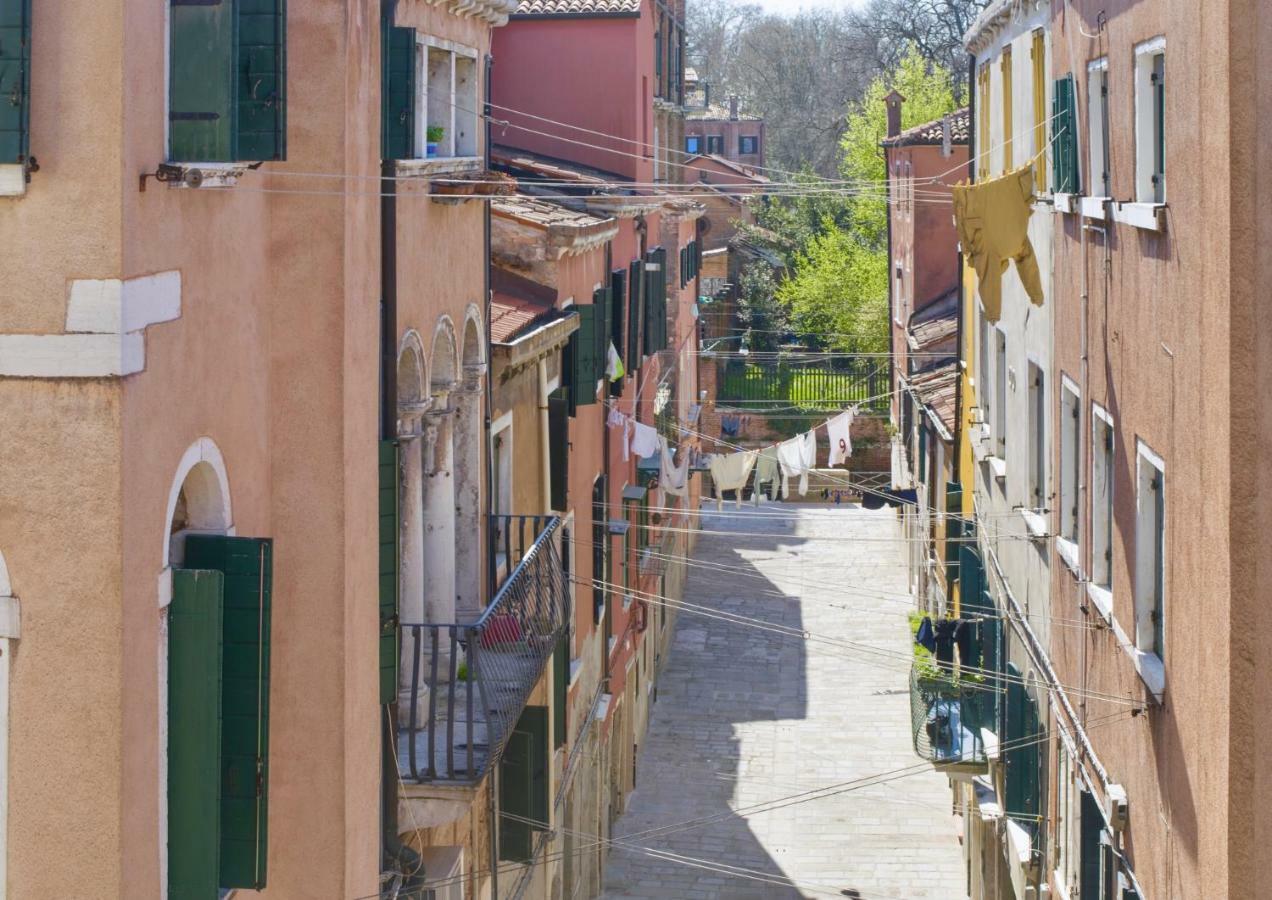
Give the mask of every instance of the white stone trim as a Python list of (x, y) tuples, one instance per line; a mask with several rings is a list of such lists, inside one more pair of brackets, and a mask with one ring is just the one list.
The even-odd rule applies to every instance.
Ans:
[(465, 309), (464, 320), (464, 333), (466, 334), (469, 321), (474, 323), (478, 336), (478, 358), (474, 360), (462, 359), (464, 347), (463, 340), (461, 336), (459, 351), (461, 358), (461, 365), (487, 364), (486, 331), (482, 311), (476, 303), (468, 303)]
[(1162, 203), (1132, 202), (1113, 203), (1113, 219), (1119, 223), (1131, 225), (1142, 230), (1158, 232), (1164, 231), (1166, 226), (1165, 217), (1166, 204)]
[(7, 197), (19, 197), (24, 195), (26, 191), (26, 170), (23, 164), (5, 164), (0, 166), (0, 196)]
[(201, 437), (187, 448), (178, 466), (171, 484), (166, 510), (161, 558), (164, 566), (170, 566), (171, 535), (170, 529), (180, 491), (190, 471), (199, 463), (207, 463), (215, 473), (223, 502), (223, 521), (218, 524), (220, 533), (231, 533), (233, 526), (232, 501), (228, 481), (228, 475), (222, 454), (214, 440), (209, 437)]
[(127, 280), (113, 279), (98, 280), (84, 279), (71, 281), (66, 318), (66, 332), (71, 333), (79, 332), (117, 334), (140, 331), (150, 325), (177, 319), (181, 313), (181, 276), (179, 271), (173, 270)]

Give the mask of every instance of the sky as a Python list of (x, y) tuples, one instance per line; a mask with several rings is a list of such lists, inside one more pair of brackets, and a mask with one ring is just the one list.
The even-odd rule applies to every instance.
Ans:
[(865, 4), (865, 0), (748, 0), (760, 6), (767, 12), (777, 14), (792, 14), (803, 8), (815, 7), (822, 8), (830, 8), (859, 7)]

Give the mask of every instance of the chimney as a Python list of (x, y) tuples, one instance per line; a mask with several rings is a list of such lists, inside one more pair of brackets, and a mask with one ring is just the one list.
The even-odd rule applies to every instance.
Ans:
[(951, 114), (946, 114), (942, 120), (942, 149), (941, 154), (943, 158), (949, 158), (952, 154), (952, 141)]
[(709, 82), (703, 82), (702, 86), (703, 92), (703, 105), (704, 109), (710, 109), (710, 90), (711, 86)]
[(894, 89), (885, 97), (887, 116), (887, 131), (886, 136), (890, 138), (899, 134), (901, 130), (901, 106), (905, 99), (899, 92)]
[(734, 95), (730, 97), (729, 105), (730, 107), (730, 121), (737, 121), (739, 117), (739, 101), (738, 96)]

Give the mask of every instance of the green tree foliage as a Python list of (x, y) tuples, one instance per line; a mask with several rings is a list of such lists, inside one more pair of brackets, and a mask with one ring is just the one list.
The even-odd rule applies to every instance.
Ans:
[(786, 308), (776, 299), (777, 283), (772, 270), (767, 264), (757, 262), (750, 265), (742, 272), (739, 283), (738, 314), (739, 324), (747, 329), (744, 336), (745, 348), (755, 351), (772, 351), (778, 349), (783, 333), (789, 326), (789, 317)]
[[(794, 252), (791, 277), (778, 287), (777, 297), (791, 309), (793, 327), (799, 332), (824, 335), (824, 345), (852, 352), (886, 352), (888, 345), (888, 285), (886, 171), (880, 142), (886, 135), (886, 97), (894, 88), (906, 99), (902, 106), (902, 129), (934, 120), (956, 109), (950, 72), (925, 60), (916, 48), (910, 47), (894, 70), (872, 81), (860, 100), (850, 105), (841, 146), (840, 174), (849, 188), (834, 215), (824, 215), (817, 231)], [(804, 212), (796, 208), (780, 214), (771, 212), (763, 224), (773, 230), (779, 215), (789, 215), (797, 221)], [(794, 203), (821, 204), (819, 199), (802, 198)]]

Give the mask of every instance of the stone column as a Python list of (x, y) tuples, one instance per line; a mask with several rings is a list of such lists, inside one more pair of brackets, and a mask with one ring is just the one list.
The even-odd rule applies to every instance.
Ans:
[(448, 406), (448, 390), (434, 393), (434, 411), (425, 414), (425, 448), (423, 488), (424, 564), (423, 590), (425, 621), (434, 624), (450, 624), (456, 622), (456, 516), (453, 439), (454, 413)]
[[(398, 432), (401, 472), (399, 505), (400, 511), (399, 538), (399, 621), (405, 626), (425, 622), (424, 589), (423, 457), (426, 435), (422, 420), (427, 404), (421, 403), (408, 409), (399, 408)], [(413, 658), (415, 635), (409, 628), (402, 628), (401, 635), (399, 678), (399, 701), (404, 710), (408, 709), (411, 676), (410, 663)], [(422, 692), (421, 701), (427, 696)]]
[(464, 365), (462, 385), (453, 393), (454, 421), (454, 452), (455, 514), (458, 534), (461, 538), (455, 547), (456, 602), (458, 621), (470, 622), (479, 617), (483, 609), (484, 532), (481, 501), (483, 488), (482, 445), (482, 431), (485, 364)]

